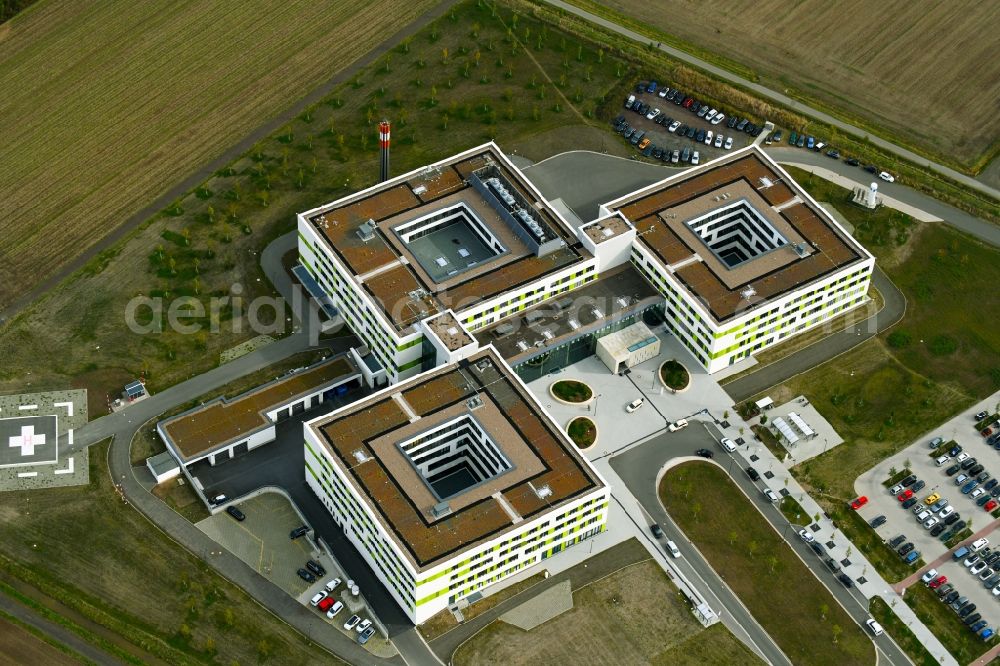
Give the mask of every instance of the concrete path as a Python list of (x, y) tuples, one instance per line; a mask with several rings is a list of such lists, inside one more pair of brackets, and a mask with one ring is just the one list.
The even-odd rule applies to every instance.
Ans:
[[(866, 140), (909, 161), (952, 179), (972, 189), (1000, 200), (1000, 191), (973, 178), (944, 165), (932, 161), (905, 148), (871, 134), (866, 130), (850, 124), (769, 88), (756, 83), (671, 46), (660, 44), (656, 47), (674, 58), (708, 72), (714, 76), (776, 102), (798, 113), (812, 117), (852, 135)], [(647, 45), (655, 40), (561, 0), (544, 0), (549, 4), (624, 36)]]

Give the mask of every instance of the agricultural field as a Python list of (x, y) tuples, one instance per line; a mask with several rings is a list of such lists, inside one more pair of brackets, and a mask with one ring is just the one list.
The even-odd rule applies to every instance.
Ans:
[(81, 663), (79, 660), (61, 651), (34, 635), (24, 627), (9, 621), (0, 614), (0, 666), (19, 666), (25, 664), (45, 664), (49, 666), (70, 666)]
[(264, 0), (206, 5), (198, 2), (140, 3), (117, 0), (102, 2), (41, 0), (0, 27), (0, 124), (4, 129), (4, 148), (0, 155), (0, 219), (4, 220), (4, 240), (0, 260), (0, 310), (19, 294), (53, 274), (183, 178), (364, 54), (433, 5), (435, 0), (354, 2), (348, 0), (269, 2)]
[[(259, 253), (271, 240), (294, 229), (295, 214), (371, 185), (378, 177), (377, 121), (386, 116), (393, 122), (392, 170), (395, 175), (495, 138), (502, 148), (536, 160), (572, 147), (624, 152), (624, 145), (599, 119), (618, 106), (621, 81), (637, 77), (634, 69), (617, 55), (531, 18), (526, 4), (502, 4), (496, 9), (467, 1), (421, 30), (214, 174), (61, 284), (0, 331), (0, 391), (70, 386), (87, 388), (99, 396), (119, 391), (124, 382), (144, 372), (154, 392), (217, 365), (220, 351), (257, 335), (230, 309), (222, 311), (214, 333), (208, 317), (196, 321), (202, 329), (192, 335), (168, 330), (154, 334), (134, 334), (125, 324), (126, 305), (134, 295), (162, 299), (166, 307), (177, 296), (201, 300), (208, 312), (211, 297), (229, 295), (232, 285), (240, 285), (245, 303), (272, 290), (259, 265)], [(276, 337), (289, 332), (288, 327), (268, 332)]]
[(658, 3), (633, 0), (570, 0), (575, 4), (610, 17), (609, 8), (632, 27), (774, 89), (848, 119), (857, 121), (890, 138), (895, 137), (943, 160), (977, 172), (1000, 147), (1000, 127), (992, 120), (1000, 100), (1000, 61), (995, 56), (995, 36), (1000, 28), (1000, 5), (969, 0), (931, 4), (896, 0), (880, 3), (852, 0), (833, 3), (815, 0), (797, 2), (737, 0), (708, 6), (693, 0), (664, 0)]

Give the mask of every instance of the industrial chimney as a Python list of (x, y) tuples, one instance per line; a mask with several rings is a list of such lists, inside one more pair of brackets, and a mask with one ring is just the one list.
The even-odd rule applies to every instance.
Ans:
[(390, 124), (388, 120), (384, 120), (379, 123), (379, 138), (380, 160), (380, 182), (385, 182), (390, 178), (389, 173), (389, 159), (390, 137)]
[(871, 183), (871, 184), (867, 194), (867, 199), (866, 204), (868, 208), (873, 209), (876, 207), (876, 198), (878, 186), (876, 182)]

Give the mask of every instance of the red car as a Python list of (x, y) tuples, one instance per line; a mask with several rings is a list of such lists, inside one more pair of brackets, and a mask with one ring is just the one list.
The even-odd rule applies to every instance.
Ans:
[[(851, 501), (850, 505), (852, 509), (857, 510), (864, 506), (868, 502), (868, 498), (865, 496), (860, 496)], [(911, 497), (913, 492), (908, 491), (906, 492), (910, 492)]]
[(983, 507), (986, 512), (991, 512), (999, 506), (1000, 506), (996, 500), (990, 500)]
[(942, 585), (947, 582), (947, 576), (942, 575), (931, 581), (927, 586), (931, 589), (936, 589)]
[(335, 598), (331, 596), (327, 596), (318, 603), (317, 608), (319, 611), (324, 613), (328, 611), (336, 602)]
[(981, 435), (984, 437), (988, 437), (989, 436), (993, 433), (993, 429), (990, 427), (988, 427), (981, 431)]
[(912, 497), (914, 493), (911, 489), (907, 489), (898, 495), (897, 496), (898, 501), (904, 502)]

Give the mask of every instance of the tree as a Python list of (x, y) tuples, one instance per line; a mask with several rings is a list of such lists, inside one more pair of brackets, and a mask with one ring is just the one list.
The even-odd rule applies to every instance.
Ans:
[(770, 571), (773, 574), (778, 563), (777, 556), (771, 555), (768, 560)]
[(833, 642), (836, 644), (840, 635), (842, 634), (843, 630), (839, 625), (835, 624), (831, 627), (833, 638)]
[(829, 607), (826, 603), (822, 603), (820, 607), (821, 620), (825, 620), (827, 615), (829, 611)]
[(901, 330), (895, 330), (887, 338), (887, 342), (891, 348), (900, 349), (907, 347), (912, 342), (912, 336), (909, 332)]
[(731, 546), (735, 544), (735, 542), (738, 538), (738, 534), (735, 530), (731, 530), (729, 533), (729, 542)]
[(695, 502), (692, 506), (692, 514), (696, 520), (702, 508), (699, 502)]
[(449, 57), (449, 51), (447, 48), (443, 48), (441, 52), (442, 58), (442, 64), (447, 64)]
[(750, 540), (747, 545), (748, 553), (752, 559), (754, 555), (758, 548), (758, 543), (754, 540)]

